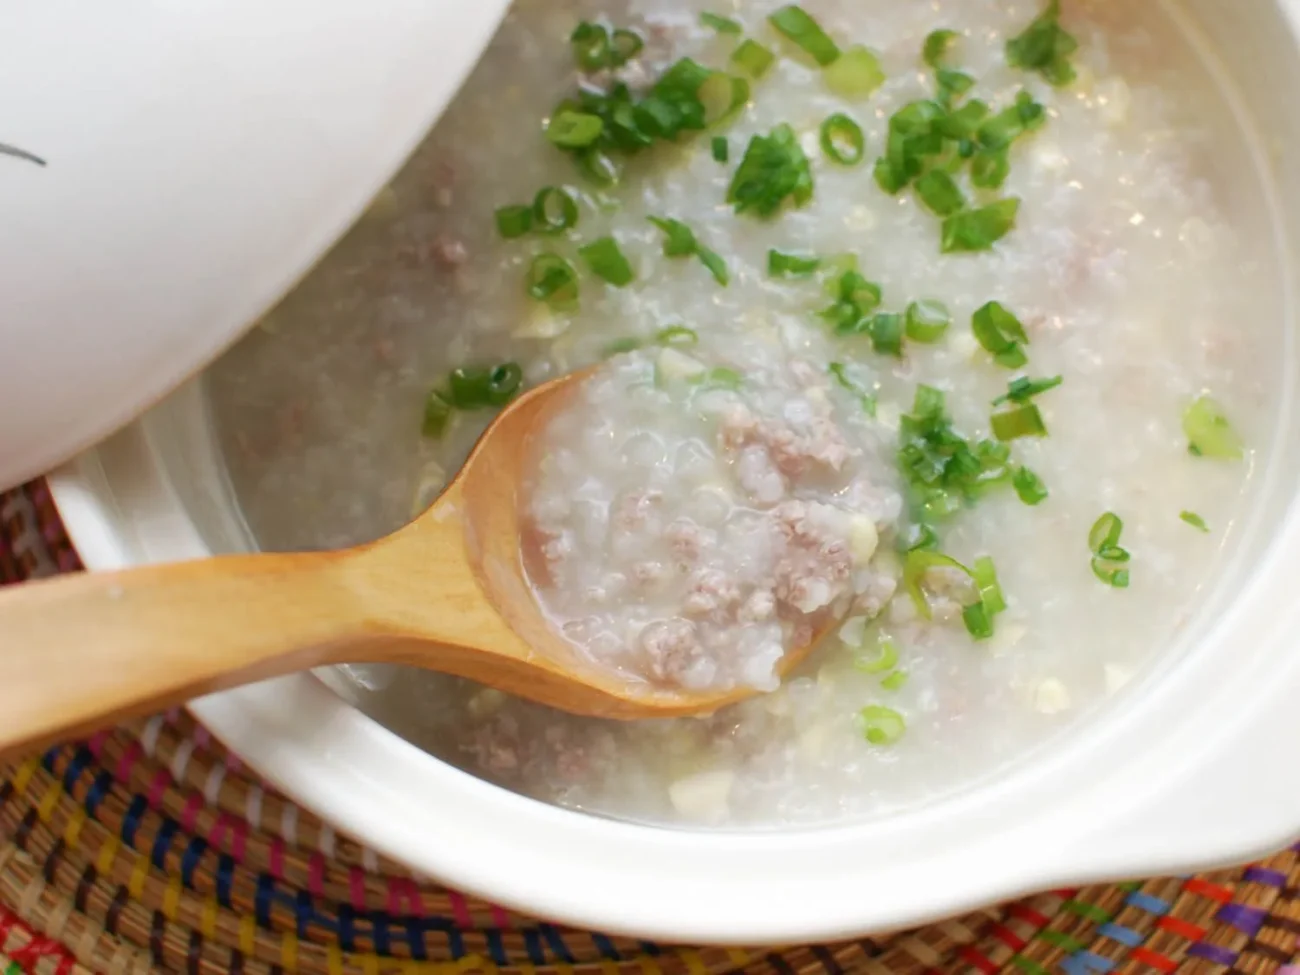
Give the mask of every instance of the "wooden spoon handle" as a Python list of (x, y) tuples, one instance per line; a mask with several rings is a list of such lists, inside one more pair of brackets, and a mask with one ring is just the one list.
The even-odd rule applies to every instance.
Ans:
[(250, 555), (106, 573), (84, 573), (0, 590), (0, 757), (21, 749), (41, 747), (214, 691), (306, 668), (330, 660), (330, 649), (359, 631), (364, 617), (353, 613), (354, 597), (333, 568), (337, 555)]

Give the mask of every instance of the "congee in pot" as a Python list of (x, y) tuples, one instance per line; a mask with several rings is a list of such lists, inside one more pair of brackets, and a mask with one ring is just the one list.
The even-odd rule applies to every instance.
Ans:
[[(435, 498), (496, 412), (523, 388), (599, 363), (565, 408), (536, 433), (523, 506), (529, 530), (523, 555), (543, 608), (581, 653), (634, 679), (687, 688), (749, 687), (753, 698), (706, 718), (624, 723), (574, 718), (448, 677), (379, 667), (343, 668), (331, 679), (359, 708), (441, 758), (525, 795), (592, 813), (663, 824), (772, 828), (887, 814), (973, 784), (1088, 721), (1127, 684), (1164, 665), (1232, 552), (1273, 432), (1282, 373), (1282, 288), (1260, 141), (1203, 39), (1174, 3), (1101, 0), (824, 0), (517, 2), (487, 55), (426, 143), (316, 271), (208, 374), (208, 405), (252, 546), (275, 550), (345, 547), (394, 530)], [(776, 670), (783, 652), (818, 636), (818, 649), (783, 681)]]

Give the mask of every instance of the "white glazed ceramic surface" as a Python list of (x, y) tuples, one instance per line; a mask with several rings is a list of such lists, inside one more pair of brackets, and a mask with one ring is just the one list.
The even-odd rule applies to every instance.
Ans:
[[(1280, 395), (1281, 424), (1257, 508), (1239, 544), (1240, 556), (1216, 590), (1185, 646), (1174, 648), (1157, 669), (1067, 742), (1031, 755), (1000, 779), (902, 816), (851, 826), (771, 833), (730, 834), (663, 830), (597, 819), (520, 798), (447, 767), (351, 709), (312, 675), (289, 678), (198, 701), (192, 709), (218, 736), (289, 794), (377, 850), (451, 884), (515, 907), (576, 924), (676, 941), (786, 943), (897, 929), (1040, 888), (1209, 867), (1262, 855), (1300, 835), (1300, 777), (1276, 774), (1275, 752), (1300, 734), (1299, 602), (1293, 593), (1300, 574), (1300, 451), (1292, 380)], [(198, 390), (190, 386), (137, 424), (56, 474), (51, 484), (83, 560), (96, 569), (206, 554), (216, 540), (239, 535), (219, 471), (200, 444), (204, 419)], [(1187, 0), (1184, 5), (1216, 41), (1247, 106), (1271, 119), (1261, 156), (1275, 190), (1279, 262), (1290, 268), (1289, 241), (1300, 235), (1300, 115), (1288, 111), (1289, 93), (1300, 90), (1300, 62), (1294, 31), (1300, 0), (1231, 5), (1219, 0)], [(1297, 373), (1294, 322), (1288, 322), (1287, 373)]]
[(37, 475), (120, 427), (215, 357), (291, 285), (338, 236), (406, 156), (457, 89), (508, 5), (508, 0), (389, 0), (378, 6), (358, 0), (308, 0), (85, 4), (64, 0), (0, 1), (0, 293), (0, 487)]

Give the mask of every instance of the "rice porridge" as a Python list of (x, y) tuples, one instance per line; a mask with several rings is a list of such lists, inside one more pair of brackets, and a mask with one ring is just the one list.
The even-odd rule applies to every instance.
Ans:
[[(635, 679), (688, 688), (749, 687), (755, 696), (708, 718), (620, 723), (574, 718), (451, 678), (379, 667), (342, 668), (339, 687), (357, 706), (434, 754), (513, 790), (592, 813), (666, 824), (765, 827), (888, 814), (983, 779), (1084, 720), (1134, 678), (1162, 665), (1228, 557), (1272, 433), (1281, 378), (1281, 287), (1253, 135), (1173, 3), (1067, 0), (1061, 6), (1025, 0), (809, 0), (808, 4), (518, 0), (488, 54), (426, 143), (316, 271), (208, 374), (209, 405), (252, 545), (273, 550), (341, 547), (396, 529), (434, 499), (498, 409), (522, 388), (601, 362), (571, 405), (537, 433), (525, 511), (536, 537), (524, 556), (542, 607), (580, 650)], [(812, 655), (785, 675), (781, 655), (824, 634)]]

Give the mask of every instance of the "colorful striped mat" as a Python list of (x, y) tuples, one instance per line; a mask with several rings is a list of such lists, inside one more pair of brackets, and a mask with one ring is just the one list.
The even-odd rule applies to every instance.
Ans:
[[(1050, 892), (903, 934), (834, 944), (751, 950), (665, 945), (583, 931), (524, 917), (417, 877), (339, 834), (267, 786), (185, 714), (175, 711), (0, 767), (0, 975), (20, 973), (292, 973), (579, 973), (667, 975), (721, 973), (929, 975), (1168, 973), (1300, 973), (1300, 846), (1241, 869), (1206, 876), (1180, 877)], [(0, 495), (0, 582), (12, 582), (80, 567), (43, 483)]]

